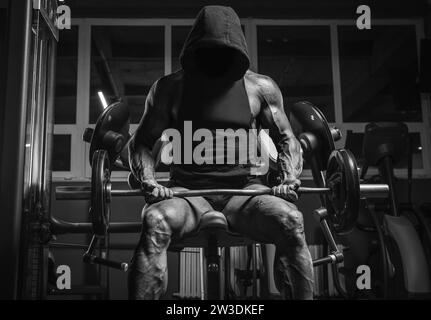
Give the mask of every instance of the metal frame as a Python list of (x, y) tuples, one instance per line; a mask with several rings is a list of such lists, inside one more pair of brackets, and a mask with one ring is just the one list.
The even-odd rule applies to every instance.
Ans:
[(51, 157), (52, 115), (56, 46), (56, 31), (48, 17), (56, 8), (55, 1), (46, 2), (48, 12), (42, 7), (33, 7), (31, 1), (10, 1), (7, 42), (8, 59), (7, 63), (5, 107), (2, 132), (2, 147), (4, 156), (1, 160), (1, 174), (0, 194), (2, 206), (2, 223), (0, 229), (2, 236), (2, 260), (8, 262), (1, 265), (0, 270), (4, 279), (0, 296), (4, 299), (30, 299), (44, 296), (44, 285), (46, 278), (46, 269), (36, 268), (41, 265), (46, 257), (46, 248), (42, 242), (45, 218), (49, 216), (51, 182)]
[(7, 46), (7, 71), (4, 78), (5, 82), (4, 111), (1, 117), (3, 124), (1, 128), (1, 150), (6, 152), (0, 152), (0, 202), (2, 207), (0, 214), (2, 221), (0, 228), (1, 248), (0, 252), (1, 256), (0, 272), (2, 276), (2, 283), (0, 293), (0, 299), (18, 299), (18, 290), (20, 253), (22, 220), (23, 214), (23, 189), (26, 123), (28, 99), (30, 88), (28, 83), (31, 66), (31, 32), (32, 14), (31, 1), (10, 1), (8, 9), (8, 29), (6, 38)]

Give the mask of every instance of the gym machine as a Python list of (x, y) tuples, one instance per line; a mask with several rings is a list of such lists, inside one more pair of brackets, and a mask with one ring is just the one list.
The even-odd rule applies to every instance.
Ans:
[[(313, 265), (337, 264), (343, 261), (343, 253), (338, 249), (332, 231), (339, 233), (348, 232), (354, 227), (358, 214), (360, 198), (364, 196), (385, 197), (388, 191), (388, 184), (360, 184), (357, 165), (354, 156), (347, 150), (335, 150), (334, 140), (341, 138), (339, 131), (330, 127), (320, 110), (308, 102), (299, 102), (292, 105), (290, 119), (296, 135), (301, 143), (305, 159), (310, 163), (316, 188), (300, 188), (296, 191), (300, 194), (319, 194), (320, 204), (313, 213), (319, 223), (330, 249), (328, 255), (313, 261)], [(142, 196), (141, 189), (118, 190), (112, 189), (110, 179), (113, 167), (128, 170), (127, 142), (130, 138), (129, 131), (129, 116), (127, 107), (119, 101), (106, 108), (98, 120), (94, 129), (87, 129), (84, 134), (84, 140), (90, 144), (90, 155), (92, 170), (91, 187), (76, 187), (60, 186), (56, 188), (56, 196), (57, 200), (68, 199), (90, 199), (90, 210), (91, 224), (72, 224), (52, 218), (52, 232), (94, 232), (89, 246), (84, 255), (84, 262), (98, 264), (126, 271), (128, 267), (127, 262), (118, 262), (96, 255), (94, 251), (99, 240), (105, 239), (108, 234), (114, 232), (139, 232), (141, 222), (125, 223), (110, 223), (110, 202), (112, 197)], [(196, 233), (174, 245), (185, 247), (203, 247), (206, 255), (207, 285), (207, 299), (220, 299), (220, 258), (217, 248), (221, 246), (230, 246), (247, 243), (242, 236), (229, 231), (226, 219), (222, 213), (213, 210), (204, 215)], [(273, 194), (274, 181), (278, 173), (276, 163), (270, 163), (270, 171), (267, 177), (269, 188), (260, 190), (213, 189), (178, 191), (174, 192), (175, 197), (187, 197), (218, 194), (243, 195)], [(129, 186), (137, 185), (132, 176), (129, 173)]]

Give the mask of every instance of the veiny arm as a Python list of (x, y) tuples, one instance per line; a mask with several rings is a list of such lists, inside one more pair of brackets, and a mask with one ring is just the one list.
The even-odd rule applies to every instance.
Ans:
[(163, 132), (170, 125), (170, 114), (167, 112), (158, 88), (159, 84), (157, 80), (152, 86), (147, 96), (144, 114), (139, 124), (138, 128), (134, 134), (129, 144), (129, 162), (131, 170), (136, 179), (142, 184), (142, 188), (146, 193), (147, 201), (153, 201), (160, 200), (167, 197), (172, 197), (172, 192), (168, 189), (158, 184), (155, 177), (155, 162), (151, 151), (155, 143), (161, 136)]
[(154, 164), (154, 160), (151, 153), (151, 150), (157, 138), (157, 128), (154, 127), (155, 122), (154, 120), (159, 117), (157, 114), (155, 103), (155, 94), (157, 86), (157, 82), (154, 83), (149, 92), (146, 99), (144, 113), (139, 124), (138, 128), (134, 134), (129, 144), (129, 162), (131, 170), (136, 179), (141, 182), (145, 180), (155, 180)]
[(282, 93), (276, 83), (268, 77), (264, 77), (259, 80), (259, 90), (263, 104), (260, 114), (260, 121), (263, 128), (269, 129), (269, 134), (276, 146), (278, 153), (278, 163), (281, 181), (284, 184), (296, 184), (298, 187), (300, 183), (299, 178), (302, 172), (303, 163), (302, 150), (300, 143), (293, 134), (291, 126), (284, 110)]

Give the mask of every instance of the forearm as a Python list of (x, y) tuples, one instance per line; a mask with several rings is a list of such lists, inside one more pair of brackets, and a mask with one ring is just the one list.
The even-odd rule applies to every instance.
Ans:
[(302, 172), (303, 164), (302, 149), (300, 144), (296, 137), (292, 136), (284, 139), (278, 143), (279, 147), (278, 162), (280, 177), (282, 181), (287, 183), (292, 182), (299, 179)]
[(133, 140), (129, 145), (129, 159), (131, 171), (138, 181), (142, 182), (143, 181), (155, 181), (155, 177), (154, 160), (152, 156), (151, 152), (149, 148), (145, 146), (136, 144)]
[(302, 150), (300, 143), (296, 138), (284, 109), (283, 96), (277, 84), (271, 78), (259, 75), (253, 80), (258, 84), (256, 89), (261, 98), (262, 105), (260, 110), (259, 117), (261, 127), (269, 130), (269, 134), (276, 146), (278, 153), (278, 163), (279, 175), (282, 183), (286, 184), (299, 183), (299, 178), (302, 172), (303, 163)]

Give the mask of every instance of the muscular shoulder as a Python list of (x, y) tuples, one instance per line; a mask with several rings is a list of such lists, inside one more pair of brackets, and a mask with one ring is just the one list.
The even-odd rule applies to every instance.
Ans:
[(171, 107), (173, 101), (174, 101), (179, 97), (183, 75), (182, 71), (178, 71), (167, 75), (160, 78), (154, 82), (149, 91), (147, 97), (147, 105), (153, 106), (159, 110), (164, 109)]
[(245, 79), (249, 88), (258, 96), (261, 102), (271, 106), (282, 106), (282, 95), (280, 89), (276, 83), (271, 77), (253, 72), (253, 71), (248, 70), (245, 75)]
[(134, 141), (145, 145), (152, 148), (156, 140), (160, 138), (164, 129), (168, 128), (171, 124), (172, 107), (178, 99), (178, 89), (182, 75), (179, 71), (162, 77), (155, 81), (149, 91), (146, 99), (145, 108), (139, 126), (134, 135)]
[(169, 101), (169, 97), (175, 97), (175, 94), (179, 91), (181, 83), (183, 78), (183, 74), (182, 70), (178, 71), (162, 77), (157, 80), (152, 86), (149, 93), (150, 99), (152, 99), (154, 103), (161, 104), (165, 104)]

